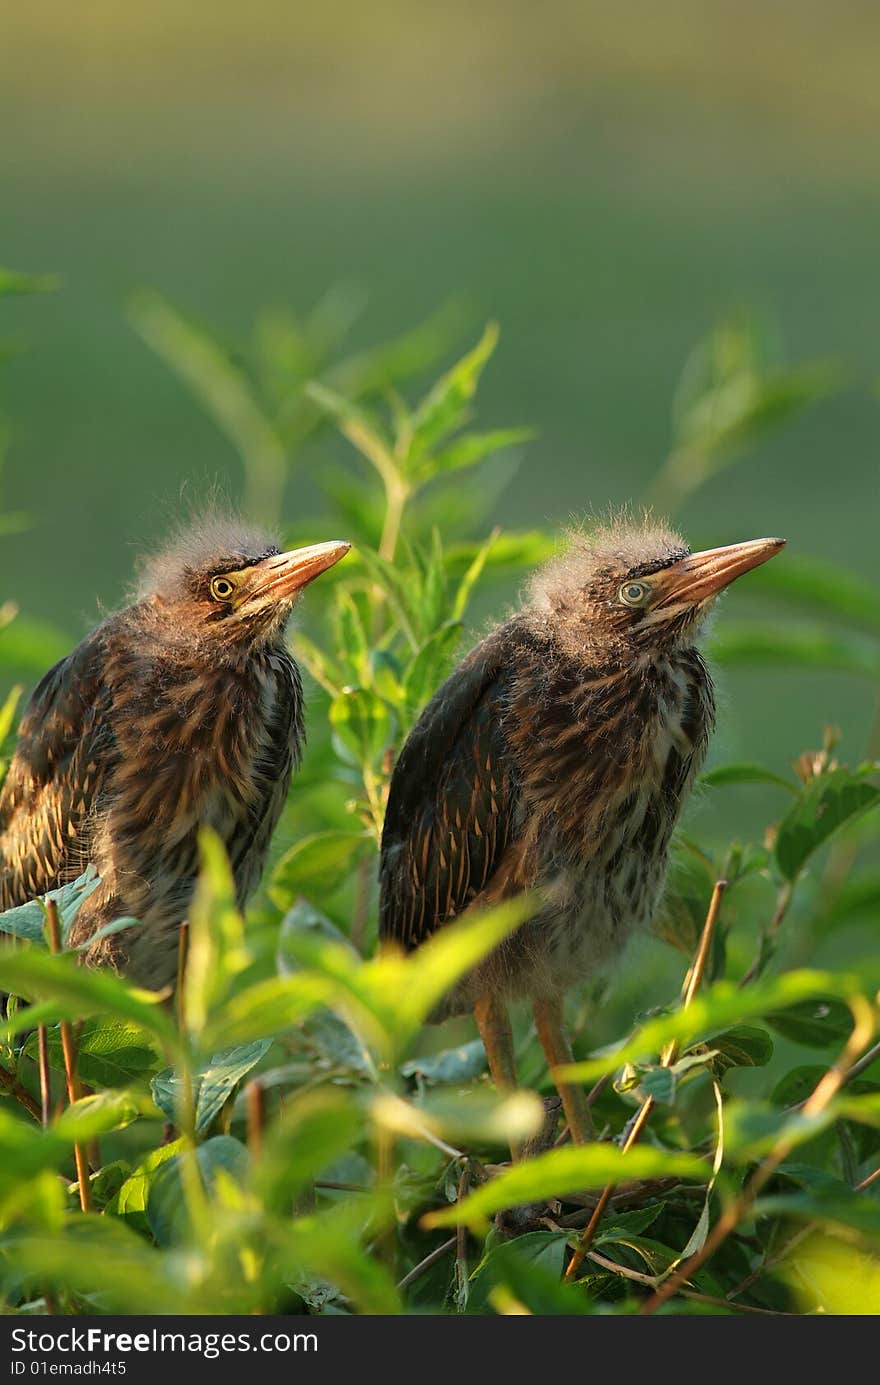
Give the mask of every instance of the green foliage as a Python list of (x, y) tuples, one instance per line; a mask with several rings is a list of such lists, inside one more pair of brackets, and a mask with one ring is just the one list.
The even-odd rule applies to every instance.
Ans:
[[(295, 649), (309, 674), (309, 751), (284, 819), (284, 842), (250, 918), (242, 919), (220, 840), (205, 831), (182, 990), (175, 1003), (45, 949), (45, 900), (0, 914), (0, 988), (10, 993), (0, 1037), (0, 1294), (7, 1311), (195, 1313), (323, 1312), (629, 1313), (705, 1240), (760, 1161), (777, 1160), (752, 1209), (671, 1306), (689, 1312), (693, 1292), (733, 1308), (790, 1309), (802, 1225), (876, 1266), (880, 1229), (873, 1172), (880, 1161), (880, 1076), (869, 1050), (859, 1071), (812, 1110), (802, 1108), (865, 1026), (876, 989), (878, 747), (846, 747), (856, 767), (840, 762), (834, 733), (782, 775), (748, 757), (707, 770), (702, 800), (743, 793), (755, 806), (746, 840), (726, 842), (696, 813), (679, 838), (657, 934), (692, 963), (716, 880), (728, 882), (702, 988), (685, 1008), (658, 941), (642, 974), (631, 977), (613, 1043), (600, 1010), (578, 1034), (569, 1080), (590, 1083), (598, 1140), (588, 1148), (552, 1147), (510, 1166), (506, 1145), (538, 1139), (545, 1112), (533, 1092), (494, 1094), (481, 1045), (464, 1026), (445, 1039), (424, 1028), (447, 990), (530, 916), (529, 898), (449, 926), (411, 958), (374, 948), (376, 855), (392, 762), (423, 707), (464, 650), (474, 591), (540, 563), (555, 549), (550, 535), (492, 528), (498, 471), (532, 435), (520, 426), (474, 426), (475, 398), (499, 340), (493, 324), (427, 387), (420, 378), (457, 335), (456, 313), (444, 313), (377, 350), (345, 353), (343, 342), (362, 304), (346, 289), (332, 291), (304, 318), (275, 311), (260, 316), (245, 347), (230, 346), (154, 293), (136, 297), (131, 319), (241, 454), (247, 510), (276, 522), (283, 514), (285, 486), (308, 445), (346, 450), (347, 469), (317, 468), (327, 525), (357, 541), (343, 568), (315, 587)], [(837, 383), (833, 367), (785, 365), (756, 321), (724, 323), (697, 347), (676, 398), (672, 455), (658, 473), (657, 498), (671, 508)], [(715, 657), (743, 668), (880, 672), (880, 605), (849, 573), (792, 553), (749, 578), (763, 618), (717, 627)], [(56, 631), (0, 608), (0, 662), (41, 671), (67, 648)], [(560, 1278), (589, 1211), (605, 1183), (618, 1185), (575, 1282)], [(517, 1019), (518, 1059), (529, 1086), (551, 1090), (534, 1034)], [(98, 881), (92, 870), (55, 893), (65, 944), (78, 906)], [(72, 1022), (82, 1094), (66, 1108), (61, 1020)], [(93, 1212), (80, 1212), (72, 1146), (89, 1145)], [(0, 755), (8, 761), (19, 702), (13, 695), (0, 710)], [(623, 1152), (625, 1133), (646, 1097), (653, 1107), (642, 1142)], [(41, 1045), (49, 1067), (51, 1120), (39, 1125)], [(50, 285), (0, 273), (0, 296)], [(804, 620), (774, 621), (779, 605)]]

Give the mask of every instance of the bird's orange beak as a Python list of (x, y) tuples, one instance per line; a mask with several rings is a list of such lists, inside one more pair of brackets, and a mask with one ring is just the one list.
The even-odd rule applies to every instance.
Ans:
[(662, 606), (681, 601), (698, 604), (714, 596), (743, 574), (769, 560), (783, 548), (787, 540), (780, 538), (761, 538), (695, 553), (681, 560), (656, 576), (654, 582)]
[(292, 595), (302, 589), (318, 576), (341, 560), (350, 551), (351, 543), (344, 541), (334, 540), (289, 551), (264, 560), (260, 565), (261, 578), (256, 589), (252, 594), (263, 600), (281, 600)]

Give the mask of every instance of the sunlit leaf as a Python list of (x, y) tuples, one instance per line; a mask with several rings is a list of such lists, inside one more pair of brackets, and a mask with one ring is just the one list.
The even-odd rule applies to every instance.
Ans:
[(558, 1148), (512, 1167), (478, 1188), (459, 1204), (448, 1209), (427, 1214), (422, 1221), (426, 1228), (463, 1224), (476, 1228), (483, 1226), (491, 1215), (504, 1208), (542, 1201), (628, 1179), (676, 1176), (704, 1182), (709, 1173), (705, 1163), (695, 1156), (636, 1146), (624, 1154), (616, 1145), (595, 1144), (588, 1146)]
[(760, 765), (747, 763), (733, 763), (715, 767), (702, 775), (700, 782), (709, 787), (747, 783), (763, 783), (783, 788), (793, 794), (798, 794), (798, 785), (767, 769)]
[(289, 909), (300, 895), (319, 899), (339, 889), (356, 864), (375, 847), (368, 834), (351, 832), (334, 831), (314, 834), (299, 841), (283, 855), (273, 871), (268, 889), (271, 898), (282, 909)]
[(636, 1062), (650, 1055), (660, 1053), (668, 1043), (689, 1044), (717, 1029), (764, 1017), (803, 1002), (826, 999), (829, 994), (841, 999), (858, 991), (858, 984), (852, 977), (824, 972), (801, 970), (758, 982), (743, 989), (723, 980), (695, 997), (687, 1009), (680, 1009), (670, 1015), (648, 1021), (618, 1047), (590, 1060), (560, 1068), (559, 1075), (570, 1081), (592, 1082), (628, 1062)]
[(774, 847), (774, 856), (785, 879), (794, 880), (813, 853), (839, 829), (876, 805), (880, 802), (880, 789), (866, 779), (854, 776), (844, 769), (831, 771), (812, 780), (803, 788), (798, 799), (779, 824)]

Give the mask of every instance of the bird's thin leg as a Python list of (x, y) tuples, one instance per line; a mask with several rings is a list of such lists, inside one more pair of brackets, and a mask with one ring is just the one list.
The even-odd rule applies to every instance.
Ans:
[[(534, 1003), (533, 1011), (539, 1040), (551, 1069), (574, 1061), (573, 1054), (564, 1021), (562, 1002), (557, 1000), (539, 1000)], [(556, 1083), (572, 1139), (576, 1143), (589, 1143), (595, 1136), (584, 1092), (580, 1086)]]
[[(485, 1049), (492, 1078), (500, 1093), (514, 1090), (517, 1084), (512, 1027), (506, 1006), (495, 997), (487, 994), (479, 998), (473, 1008), (479, 1032)], [(521, 1156), (521, 1145), (511, 1142), (511, 1155), (515, 1161)]]

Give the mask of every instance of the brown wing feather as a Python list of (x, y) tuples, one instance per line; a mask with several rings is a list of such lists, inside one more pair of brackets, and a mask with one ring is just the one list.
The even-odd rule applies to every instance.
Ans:
[(470, 654), (436, 693), (409, 736), (393, 774), (382, 839), (380, 870), (380, 935), (411, 949), (463, 910), (488, 884), (512, 838), (518, 795), (516, 778), (502, 724), (507, 702), (508, 674), (503, 662), (503, 633), (498, 631)]
[(29, 701), (20, 728), (18, 745), (0, 794), (0, 908), (13, 907), (76, 877), (87, 864), (90, 821), (114, 754), (113, 736), (106, 715), (106, 697), (101, 680), (101, 648), (98, 634), (90, 637), (45, 675)]

